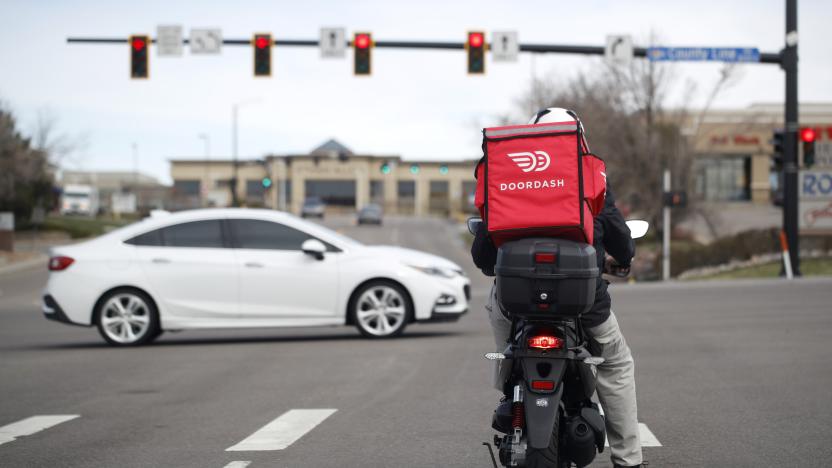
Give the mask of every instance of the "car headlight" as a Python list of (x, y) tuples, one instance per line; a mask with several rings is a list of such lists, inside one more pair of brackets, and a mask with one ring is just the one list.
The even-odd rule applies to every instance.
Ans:
[(454, 270), (449, 268), (437, 267), (424, 267), (412, 265), (409, 265), (410, 267), (429, 275), (433, 276), (437, 276), (445, 278), (453, 278), (459, 274)]

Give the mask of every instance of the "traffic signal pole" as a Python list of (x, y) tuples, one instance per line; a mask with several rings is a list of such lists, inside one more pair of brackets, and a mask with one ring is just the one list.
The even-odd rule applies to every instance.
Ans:
[(786, 235), (792, 272), (796, 276), (801, 276), (800, 267), (798, 219), (798, 185), (797, 136), (799, 129), (798, 94), (798, 62), (797, 47), (798, 43), (797, 26), (797, 0), (786, 0), (786, 44), (782, 54), (781, 68), (785, 71), (785, 107), (783, 185), (783, 229)]

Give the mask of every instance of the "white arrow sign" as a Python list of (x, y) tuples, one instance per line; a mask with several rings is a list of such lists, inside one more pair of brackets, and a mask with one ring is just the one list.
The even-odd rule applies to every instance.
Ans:
[(610, 35), (606, 37), (605, 57), (608, 61), (624, 65), (629, 64), (633, 58), (633, 47), (631, 35)]
[(516, 31), (496, 31), (492, 33), (492, 40), (490, 46), (493, 61), (510, 62), (516, 62), (519, 54), (519, 48), (518, 35)]
[(161, 57), (164, 56), (182, 56), (183, 52), (183, 40), (182, 25), (161, 25), (157, 26), (156, 43), (157, 55)]
[(201, 29), (191, 29), (190, 36), (189, 45), (192, 54), (220, 54), (222, 43), (222, 36), (221, 29), (217, 28), (203, 28)]
[(345, 28), (321, 28), (319, 42), (321, 57), (324, 58), (344, 58), (346, 55), (346, 47)]

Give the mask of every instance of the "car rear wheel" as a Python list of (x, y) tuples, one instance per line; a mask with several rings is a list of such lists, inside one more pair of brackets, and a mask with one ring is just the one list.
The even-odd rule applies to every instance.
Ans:
[(413, 313), (413, 307), (405, 290), (400, 286), (392, 282), (379, 280), (371, 282), (361, 287), (353, 297), (350, 306), (350, 310), (352, 321), (363, 336), (371, 338), (382, 338), (400, 336), (404, 330)]
[(100, 334), (109, 344), (117, 346), (135, 346), (152, 342), (160, 333), (158, 312), (152, 300), (145, 293), (132, 289), (119, 289), (106, 294), (101, 300), (95, 314), (97, 327)]

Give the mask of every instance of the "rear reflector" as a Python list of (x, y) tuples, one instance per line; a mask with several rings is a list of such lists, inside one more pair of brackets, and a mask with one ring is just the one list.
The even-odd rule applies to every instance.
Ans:
[(555, 382), (550, 380), (533, 380), (531, 383), (531, 388), (534, 390), (540, 390), (549, 391), (554, 390), (555, 386)]
[(50, 258), (48, 265), (48, 269), (51, 271), (61, 271), (67, 269), (70, 265), (74, 263), (74, 259), (69, 257), (63, 256), (58, 256)]
[(540, 336), (535, 336), (528, 339), (528, 347), (538, 349), (559, 349), (563, 348), (563, 340), (557, 337), (548, 335), (538, 335)]
[(553, 253), (535, 253), (535, 262), (538, 263), (555, 263), (555, 254)]

